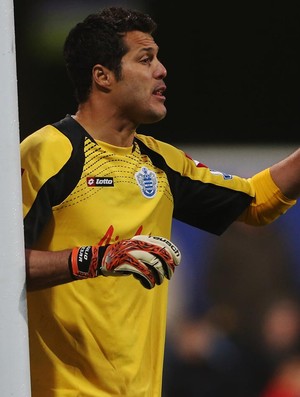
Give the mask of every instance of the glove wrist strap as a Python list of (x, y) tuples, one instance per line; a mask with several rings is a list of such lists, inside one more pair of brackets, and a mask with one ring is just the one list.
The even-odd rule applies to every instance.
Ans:
[(108, 245), (105, 246), (90, 246), (74, 247), (70, 255), (68, 263), (71, 276), (74, 280), (84, 279), (89, 278), (93, 278), (102, 274), (99, 270), (104, 253)]

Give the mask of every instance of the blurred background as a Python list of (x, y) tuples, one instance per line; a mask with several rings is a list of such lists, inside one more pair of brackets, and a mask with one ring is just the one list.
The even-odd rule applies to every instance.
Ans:
[(179, 2), (155, 0), (102, 1), (90, 0), (15, 0), (15, 13), (19, 90), (21, 134), (26, 135), (47, 122), (52, 122), (75, 109), (72, 90), (66, 75), (62, 59), (62, 47), (66, 34), (73, 25), (89, 13), (109, 4), (130, 6), (150, 13), (159, 23), (157, 42), (160, 46), (160, 58), (168, 70), (167, 83), (167, 99), (168, 115), (162, 123), (146, 128), (158, 136), (172, 142), (215, 143), (281, 143), (298, 142), (300, 120), (299, 71), (300, 62), (299, 49), (300, 28), (298, 7), (292, 2), (262, 2), (258, 3), (240, 2), (203, 2), (189, 1)]
[[(179, 146), (194, 158), (215, 169), (247, 177), (289, 154), (299, 145), (300, 109), (299, 81), (300, 61), (299, 49), (300, 35), (299, 12), (295, 3), (271, 2), (249, 3), (141, 0), (115, 1), (75, 0), (15, 0), (15, 16), (20, 132), (20, 139), (46, 124), (54, 122), (77, 110), (71, 85), (68, 80), (62, 58), (62, 46), (69, 29), (88, 14), (108, 5), (122, 5), (148, 12), (158, 23), (157, 41), (160, 47), (159, 57), (167, 69), (167, 118), (156, 125), (142, 126), (139, 131)], [(300, 329), (299, 290), (300, 282), (299, 205), (273, 224), (263, 228), (255, 229), (241, 225), (234, 225), (219, 238), (174, 221), (173, 238), (182, 249), (183, 260), (170, 285), (170, 302), (166, 351), (163, 397), (294, 397), (300, 395)]]

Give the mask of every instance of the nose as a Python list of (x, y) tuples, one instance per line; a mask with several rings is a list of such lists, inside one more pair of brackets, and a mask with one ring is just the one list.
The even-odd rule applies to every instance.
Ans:
[(155, 78), (160, 79), (164, 79), (167, 75), (167, 71), (163, 64), (159, 61), (157, 66), (155, 74)]

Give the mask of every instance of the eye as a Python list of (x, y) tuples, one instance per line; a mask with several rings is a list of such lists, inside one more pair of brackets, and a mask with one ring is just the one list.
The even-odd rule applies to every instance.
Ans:
[(141, 60), (140, 62), (144, 64), (150, 64), (153, 58), (153, 57), (148, 56), (144, 56)]

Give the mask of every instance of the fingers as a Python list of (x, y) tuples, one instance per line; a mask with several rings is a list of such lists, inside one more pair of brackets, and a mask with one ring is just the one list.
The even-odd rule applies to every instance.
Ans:
[(163, 281), (166, 275), (164, 265), (160, 259), (154, 255), (148, 252), (137, 250), (135, 250), (125, 254), (127, 255), (124, 258), (124, 262), (118, 266), (115, 270), (116, 272), (127, 273), (131, 273), (135, 278), (139, 280), (144, 287), (148, 289), (152, 289), (156, 285), (160, 285)]
[[(117, 276), (117, 275), (132, 274), (140, 281), (145, 288), (150, 289), (154, 287), (157, 281), (155, 276), (152, 271), (150, 265), (148, 268), (147, 264), (141, 261), (131, 254), (132, 246), (130, 251), (128, 248), (128, 240), (119, 242), (108, 247), (106, 251), (102, 262), (101, 273), (106, 276), (110, 275)], [(153, 255), (146, 253), (148, 255), (147, 260), (156, 259)]]
[[(157, 246), (157, 248), (152, 247), (151, 253), (152, 251), (153, 255), (156, 248), (156, 254), (162, 254), (162, 259), (164, 256), (164, 252), (167, 252), (166, 259), (168, 259), (170, 255), (174, 261), (174, 265), (177, 266), (180, 264), (181, 258), (181, 253), (177, 246), (169, 240), (163, 237), (158, 236), (136, 235), (138, 236), (134, 236), (131, 240), (136, 240), (143, 241), (146, 243), (154, 245), (152, 246)], [(160, 251), (159, 248), (163, 248)]]
[(173, 243), (166, 239), (161, 237), (143, 236), (139, 235), (129, 240), (123, 240), (111, 245), (106, 250), (102, 262), (100, 270), (103, 275), (120, 275), (131, 274), (140, 281), (145, 288), (150, 289), (156, 285), (160, 285), (163, 281), (165, 277), (170, 280), (174, 272), (176, 266), (180, 263), (181, 257), (180, 251)]
[(169, 281), (174, 273), (175, 267), (179, 265), (181, 260), (181, 255), (180, 251), (177, 246), (167, 239), (162, 237), (156, 236), (152, 236), (140, 235), (132, 238), (132, 240), (139, 241), (140, 246), (144, 252), (149, 251), (158, 258), (160, 259), (160, 263), (163, 267), (164, 275)]

